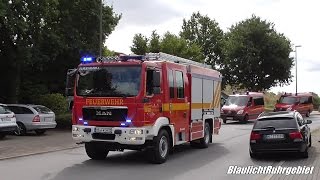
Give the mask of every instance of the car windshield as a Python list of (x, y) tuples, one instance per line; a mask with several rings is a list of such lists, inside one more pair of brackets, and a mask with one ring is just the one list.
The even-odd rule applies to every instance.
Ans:
[(42, 106), (33, 106), (34, 109), (39, 113), (45, 114), (52, 113), (52, 109), (51, 111), (49, 108)]
[(11, 111), (10, 110), (8, 107), (0, 105), (0, 114), (9, 114), (13, 112)]
[(106, 67), (83, 67), (79, 68), (78, 75), (77, 87), (76, 91), (78, 96), (90, 96), (111, 97), (129, 97), (135, 96), (138, 94), (140, 87), (140, 82), (141, 66), (108, 66)]
[(298, 100), (294, 97), (292, 97), (282, 96), (281, 98), (280, 96), (279, 103), (288, 104), (293, 104)]
[(282, 117), (278, 118), (266, 118), (257, 120), (253, 128), (254, 129), (268, 129), (270, 127), (277, 128), (275, 129), (282, 128), (297, 128), (297, 124), (295, 120), (296, 119), (285, 117)]
[(242, 106), (246, 106), (249, 100), (249, 97), (245, 96), (229, 96), (226, 102), (226, 105), (233, 105)]

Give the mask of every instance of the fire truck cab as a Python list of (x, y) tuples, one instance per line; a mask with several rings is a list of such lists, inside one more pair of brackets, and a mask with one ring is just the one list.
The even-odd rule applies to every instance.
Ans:
[(212, 135), (218, 133), (221, 126), (220, 117), (221, 74), (217, 71), (209, 68), (205, 65), (193, 61), (163, 53), (150, 53), (143, 56), (122, 56), (115, 58), (99, 58), (94, 62), (92, 57), (84, 57), (77, 70), (74, 92), (74, 96), (72, 138), (79, 143), (85, 143), (86, 154), (93, 159), (105, 159), (109, 151), (121, 151), (125, 149), (140, 150), (145, 150), (150, 160), (155, 163), (162, 163), (166, 161), (169, 152), (174, 146), (190, 142), (194, 146), (205, 148), (212, 142)]

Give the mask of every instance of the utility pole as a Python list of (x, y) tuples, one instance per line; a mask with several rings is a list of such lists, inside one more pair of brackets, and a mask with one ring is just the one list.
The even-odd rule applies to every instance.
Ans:
[(300, 45), (296, 45), (295, 48), (295, 62), (296, 70), (295, 68), (296, 72), (296, 76), (295, 74), (296, 80), (296, 96), (298, 93), (298, 89), (297, 91), (298, 85), (298, 79), (297, 64), (297, 48), (302, 46)]
[(100, 1), (100, 27), (99, 42), (99, 55), (101, 58), (102, 54), (102, 43), (103, 45), (102, 38), (102, 9), (103, 3), (102, 5), (103, 1), (101, 0)]

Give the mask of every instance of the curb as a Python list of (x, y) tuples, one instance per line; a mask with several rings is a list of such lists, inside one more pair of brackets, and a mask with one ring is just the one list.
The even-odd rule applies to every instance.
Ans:
[(37, 152), (24, 154), (12, 156), (2, 157), (0, 157), (0, 161), (5, 160), (17, 158), (30, 156), (35, 155), (45, 154), (48, 153), (61, 151), (66, 150), (76, 149), (79, 148), (84, 147), (83, 145), (79, 145), (77, 146), (64, 148), (60, 148), (44, 151)]

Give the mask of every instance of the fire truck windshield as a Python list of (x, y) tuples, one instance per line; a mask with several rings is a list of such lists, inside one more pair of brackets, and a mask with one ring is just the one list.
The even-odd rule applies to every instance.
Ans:
[(245, 96), (229, 96), (227, 100), (226, 105), (233, 105), (242, 106), (246, 106), (249, 100), (249, 97)]
[(291, 97), (283, 96), (281, 97), (280, 98), (279, 103), (288, 104), (292, 104), (296, 103), (297, 99), (295, 97)]
[(102, 67), (80, 67), (78, 73), (78, 78), (77, 83), (76, 92), (78, 96), (87, 96), (94, 97), (92, 96), (103, 97), (128, 97), (137, 96), (140, 88), (140, 84), (141, 66), (106, 66)]

